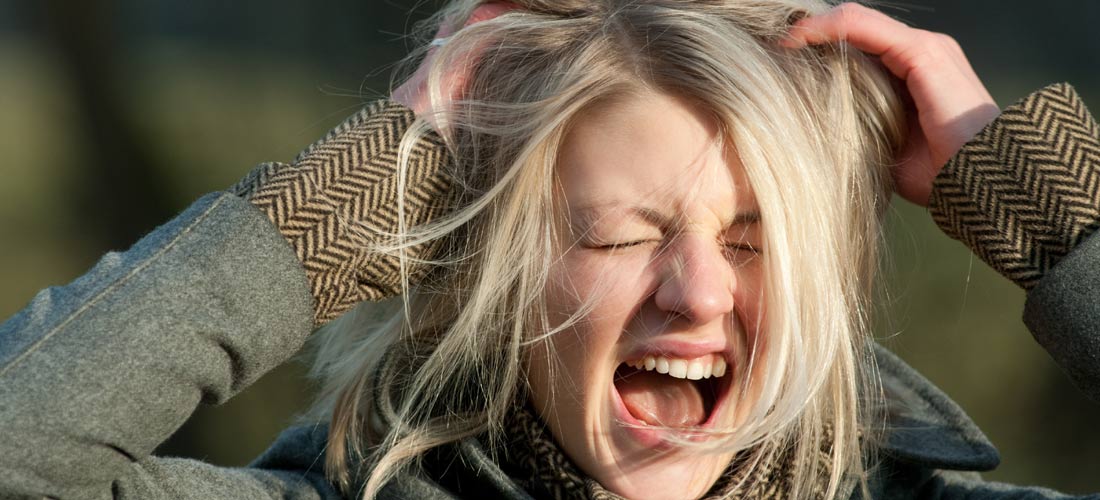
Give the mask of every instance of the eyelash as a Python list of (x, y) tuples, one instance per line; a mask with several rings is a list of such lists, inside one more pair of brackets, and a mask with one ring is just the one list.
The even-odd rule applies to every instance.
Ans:
[[(605, 244), (598, 245), (593, 248), (604, 250), (613, 250), (627, 248), (641, 245), (649, 243), (656, 243), (656, 240), (638, 240), (619, 243)], [(751, 252), (755, 255), (759, 254), (761, 250), (748, 243), (733, 243), (731, 244), (725, 244), (724, 247), (730, 251), (737, 251), (746, 250)]]
[(760, 250), (754, 246), (750, 244), (746, 243), (735, 243), (731, 244), (726, 244), (725, 247), (731, 250), (746, 250), (750, 251), (755, 254), (759, 254)]
[(632, 241), (619, 243), (603, 244), (596, 245), (594, 248), (604, 250), (613, 250), (632, 247), (641, 245), (649, 243), (655, 243), (657, 240), (638, 240), (636, 241)]

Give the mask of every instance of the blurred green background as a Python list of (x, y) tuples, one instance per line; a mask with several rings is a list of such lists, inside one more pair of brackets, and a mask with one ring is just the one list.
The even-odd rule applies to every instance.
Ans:
[[(273, 0), (162, 2), (130, 0), (0, 0), (0, 277), (0, 318), (13, 314), (42, 287), (66, 283), (90, 267), (105, 250), (124, 248), (203, 193), (225, 188), (262, 160), (287, 160), (365, 102), (386, 94), (393, 63), (407, 51), (411, 23), (433, 10), (433, 2), (367, 0), (315, 2)], [(986, 477), (1014, 483), (1038, 484), (1074, 492), (1100, 491), (1100, 407), (1086, 400), (1037, 346), (1019, 320), (1024, 294), (937, 230), (923, 211), (899, 201), (890, 212), (889, 321), (882, 321), (879, 337), (962, 405), (1002, 451), (1003, 465)], [(1050, 82), (1069, 80), (1095, 109), (1100, 111), (1100, 2), (1085, 0), (971, 0), (961, 1), (878, 2), (879, 6), (910, 24), (955, 35), (1002, 107)], [(243, 465), (259, 453), (309, 400), (312, 388), (303, 380), (304, 364), (300, 360), (281, 367), (223, 407), (204, 407), (158, 452), (196, 457), (218, 464)]]

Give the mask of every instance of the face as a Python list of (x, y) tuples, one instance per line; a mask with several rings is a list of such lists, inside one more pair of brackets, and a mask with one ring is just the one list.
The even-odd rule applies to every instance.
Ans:
[(567, 326), (533, 351), (529, 368), (532, 402), (570, 458), (605, 487), (630, 499), (702, 497), (730, 463), (732, 453), (703, 453), (682, 443), (714, 439), (712, 431), (735, 429), (747, 411), (753, 388), (748, 376), (751, 352), (760, 349), (763, 310), (761, 298), (762, 239), (756, 202), (734, 151), (720, 143), (716, 122), (686, 101), (664, 94), (649, 94), (595, 107), (578, 118), (565, 141), (557, 164), (563, 216), (561, 257), (551, 270), (547, 298), (552, 322)]

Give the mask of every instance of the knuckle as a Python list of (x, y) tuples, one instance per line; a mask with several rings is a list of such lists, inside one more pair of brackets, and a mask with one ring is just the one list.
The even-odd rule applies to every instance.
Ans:
[(840, 20), (847, 23), (857, 22), (865, 17), (868, 13), (869, 9), (860, 4), (852, 2), (845, 2), (838, 6), (836, 11)]
[(901, 60), (906, 61), (909, 65), (914, 66), (924, 65), (935, 58), (938, 51), (936, 48), (937, 44), (931, 34), (922, 30), (915, 30), (907, 42), (898, 46), (895, 56)]
[(944, 46), (953, 51), (958, 52), (962, 52), (962, 48), (958, 41), (953, 37), (949, 35), (940, 33), (941, 39)]
[(931, 54), (938, 52), (943, 42), (938, 33), (920, 30), (917, 36), (918, 46), (921, 52), (925, 52)]
[(923, 31), (920, 37), (920, 51), (925, 59), (940, 61), (949, 59), (961, 51), (958, 42), (952, 37), (942, 33)]

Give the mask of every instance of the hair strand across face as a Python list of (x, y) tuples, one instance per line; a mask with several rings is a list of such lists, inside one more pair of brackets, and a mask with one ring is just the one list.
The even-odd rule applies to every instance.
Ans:
[[(431, 270), (419, 284), (406, 281), (402, 300), (362, 306), (318, 334), (315, 374), (323, 384), (311, 417), (331, 421), (326, 471), (352, 494), (353, 477), (364, 478), (367, 499), (428, 450), (472, 436), (486, 437), (489, 450), (499, 449), (504, 418), (527, 391), (528, 364), (533, 352), (553, 357), (552, 341), (583, 320), (592, 303), (582, 304), (563, 325), (548, 317), (546, 300), (550, 269), (560, 261), (562, 242), (570, 240), (556, 177), (559, 155), (572, 127), (590, 110), (655, 94), (673, 96), (712, 119), (720, 141), (735, 152), (756, 199), (763, 242), (761, 299), (767, 312), (761, 332), (752, 332), (745, 391), (751, 404), (742, 425), (713, 440), (679, 443), (702, 453), (747, 451), (744, 468), (789, 451), (794, 454), (793, 495), (805, 498), (824, 473), (828, 498), (838, 494), (846, 477), (862, 478), (878, 411), (868, 328), (882, 214), (889, 195), (889, 162), (905, 135), (903, 109), (883, 68), (844, 45), (791, 50), (775, 46), (791, 19), (825, 10), (829, 4), (815, 0), (520, 0), (520, 9), (458, 31), (438, 53), (429, 81), (437, 85), (448, 65), (463, 64), (464, 47), (486, 47), (473, 69), (464, 99), (446, 104), (436, 91), (433, 110), (455, 162), (449, 167), (458, 187), (451, 209), (426, 226), (408, 227), (372, 251), (399, 253), (413, 245), (432, 241), (439, 250), (430, 265)], [(479, 4), (477, 0), (452, 1), (423, 31), (430, 34), (443, 19), (465, 19)], [(403, 138), (408, 146), (431, 131), (421, 122)]]

